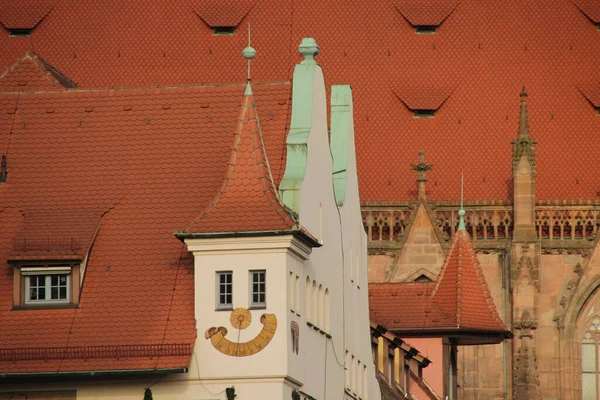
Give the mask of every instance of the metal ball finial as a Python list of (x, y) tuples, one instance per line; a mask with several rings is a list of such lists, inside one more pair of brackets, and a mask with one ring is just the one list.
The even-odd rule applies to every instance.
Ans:
[(249, 60), (253, 59), (256, 55), (257, 52), (256, 51), (253, 47), (249, 46), (247, 47), (245, 47), (242, 51), (242, 55), (248, 60)]

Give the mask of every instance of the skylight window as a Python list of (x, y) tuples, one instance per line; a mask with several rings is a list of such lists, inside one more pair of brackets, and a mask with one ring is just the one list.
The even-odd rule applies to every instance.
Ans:
[(415, 33), (418, 34), (434, 34), (436, 33), (437, 25), (416, 25), (415, 28)]
[(413, 110), (414, 114), (413, 117), (416, 118), (434, 118), (435, 116), (435, 111), (437, 110), (431, 109), (417, 109)]
[(28, 28), (12, 28), (14, 29), (9, 29), (9, 36), (12, 37), (27, 37), (31, 36), (32, 29)]
[(213, 35), (218, 36), (229, 36), (234, 35), (235, 30), (237, 26), (218, 26), (213, 28)]

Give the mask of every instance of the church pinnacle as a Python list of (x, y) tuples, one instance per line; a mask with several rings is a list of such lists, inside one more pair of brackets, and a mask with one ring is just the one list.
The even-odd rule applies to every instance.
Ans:
[(528, 106), (527, 101), (528, 95), (524, 86), (523, 85), (520, 95), (520, 116), (519, 125), (518, 136), (520, 140), (525, 139), (530, 139), (529, 124), (528, 110)]
[(417, 185), (418, 183), (418, 200), (426, 200), (426, 189), (427, 175), (427, 171), (433, 169), (433, 164), (425, 164), (425, 150), (420, 148), (419, 153), (419, 164), (411, 164), (411, 169), (412, 169), (418, 172)]

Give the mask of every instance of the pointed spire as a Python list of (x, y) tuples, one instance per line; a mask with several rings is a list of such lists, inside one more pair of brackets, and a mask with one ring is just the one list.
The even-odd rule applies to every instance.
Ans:
[(251, 232), (282, 231), (299, 229), (294, 216), (280, 201), (272, 176), (265, 149), (250, 81), (250, 60), (256, 56), (256, 50), (249, 45), (241, 52), (248, 61), (248, 77), (243, 100), (240, 106), (229, 159), (221, 185), (214, 199), (201, 215), (186, 229), (187, 233)]
[(529, 125), (528, 112), (528, 106), (527, 101), (528, 95), (524, 86), (523, 85), (520, 95), (520, 113), (519, 128), (518, 135), (519, 139), (530, 139)]
[(461, 231), (466, 231), (465, 222), (465, 218), (464, 218), (466, 213), (464, 209), (464, 172), (461, 172), (461, 198), (460, 209), (458, 213), (459, 215), (459, 223), (458, 230)]

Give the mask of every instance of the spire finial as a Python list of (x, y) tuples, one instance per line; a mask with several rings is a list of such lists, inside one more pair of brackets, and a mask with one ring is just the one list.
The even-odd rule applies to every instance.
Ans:
[(520, 109), (519, 126), (519, 130), (518, 134), (519, 138), (529, 138), (530, 136), (529, 130), (528, 109), (527, 101), (528, 95), (525, 87), (523, 85), (520, 95), (521, 102)]
[(466, 230), (465, 226), (465, 222), (464, 215), (465, 217), (464, 202), (464, 172), (461, 172), (461, 198), (460, 209), (458, 213), (459, 215), (459, 224), (458, 228), (459, 232), (460, 230), (464, 231)]
[(425, 164), (425, 150), (420, 148), (419, 153), (419, 164), (411, 164), (411, 169), (412, 169), (418, 172), (418, 176), (417, 180), (419, 192), (418, 195), (420, 200), (426, 200), (425, 184), (427, 181), (427, 171), (433, 169), (433, 164)]
[(247, 60), (248, 67), (247, 68), (247, 79), (246, 94), (251, 94), (250, 84), (251, 78), (251, 61), (256, 55), (256, 51), (251, 45), (251, 26), (249, 21), (248, 23), (248, 46), (243, 49), (242, 54)]

